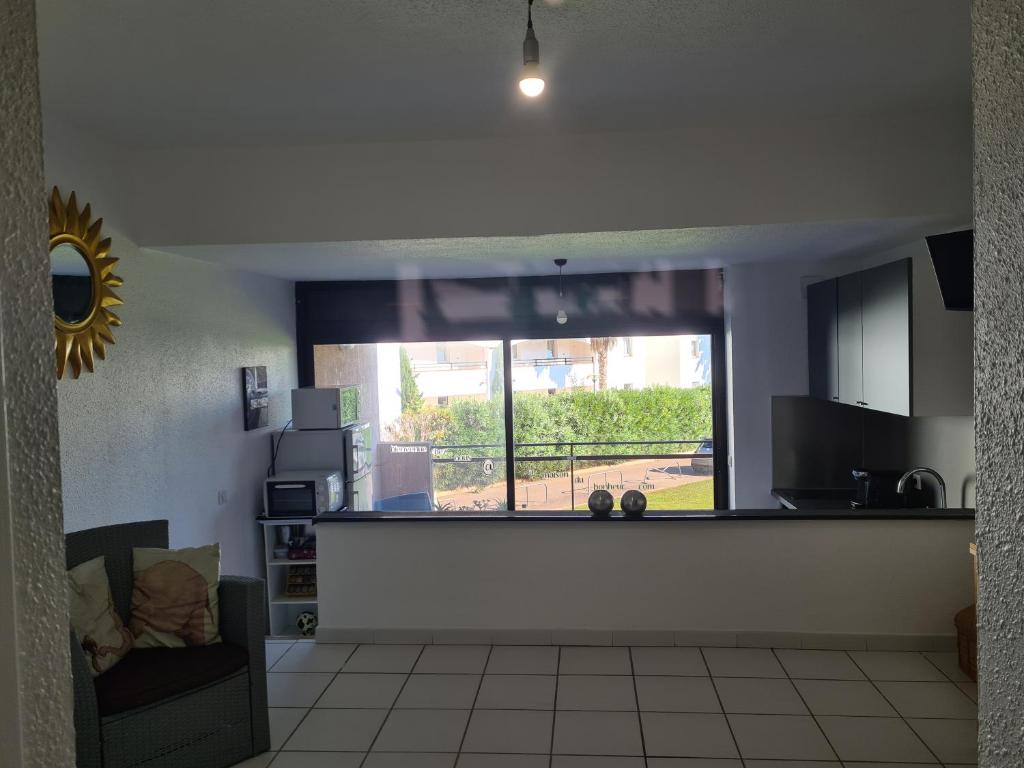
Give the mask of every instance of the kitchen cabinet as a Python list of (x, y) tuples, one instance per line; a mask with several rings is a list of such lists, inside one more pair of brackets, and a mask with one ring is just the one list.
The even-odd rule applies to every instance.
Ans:
[(820, 282), (808, 286), (808, 340), (810, 387), (810, 395), (818, 399), (835, 401), (839, 401), (837, 306), (837, 281), (833, 279)]
[(861, 292), (861, 275), (857, 273), (840, 277), (837, 281), (837, 316), (838, 370), (838, 402), (850, 405), (863, 405), (863, 342)]
[(906, 416), (911, 414), (911, 261), (906, 259), (808, 286), (808, 355), (810, 394), (814, 397)]
[(907, 416), (911, 416), (911, 380), (910, 261), (902, 260), (865, 271), (861, 274), (862, 296), (863, 370), (863, 404), (872, 409)]

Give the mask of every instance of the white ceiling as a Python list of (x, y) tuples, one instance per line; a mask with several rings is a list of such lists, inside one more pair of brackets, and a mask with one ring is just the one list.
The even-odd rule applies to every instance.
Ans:
[(896, 219), (646, 231), (546, 235), (530, 237), (457, 238), (270, 245), (210, 246), (181, 246), (173, 248), (174, 253), (290, 280), (355, 280), (516, 276), (554, 273), (553, 258), (569, 258), (567, 273), (592, 273), (716, 267), (756, 261), (788, 261), (834, 257), (877, 247), (902, 244), (925, 235), (952, 229), (949, 223), (923, 218)]
[[(692, 122), (725, 126), (818, 116), (865, 118), (934, 109), (970, 114), (970, 0), (536, 0), (535, 20), (549, 87), (542, 99), (528, 102), (516, 89), (527, 0), (165, 0), (161, 2), (110, 0), (37, 0), (44, 120), (91, 134), (116, 147), (160, 148), (476, 138), (508, 135), (670, 129)], [(902, 218), (709, 228), (506, 237), (170, 248), (176, 253), (288, 279), (357, 279), (548, 274), (554, 257), (568, 257), (570, 273), (719, 266), (743, 262), (827, 257), (908, 241), (944, 227), (924, 218)]]
[(44, 116), (90, 132), (117, 145), (158, 147), (480, 137), (526, 132), (607, 131), (665, 128), (693, 119), (757, 120), (767, 115), (870, 114), (941, 107), (966, 108), (970, 99), (970, 0), (537, 0), (535, 18), (550, 89), (540, 101), (528, 102), (515, 89), (524, 29), (525, 0), (163, 0), (38, 0)]

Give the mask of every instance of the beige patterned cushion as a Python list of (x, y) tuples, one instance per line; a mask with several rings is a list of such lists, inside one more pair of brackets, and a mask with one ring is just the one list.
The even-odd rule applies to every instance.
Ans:
[(133, 648), (133, 636), (123, 624), (114, 607), (103, 555), (75, 566), (67, 572), (69, 595), (70, 622), (88, 657), (90, 670), (93, 676), (97, 676), (110, 669)]
[(174, 550), (151, 548), (133, 548), (134, 583), (130, 626), (137, 647), (178, 647), (207, 645), (220, 642), (218, 595), (220, 555), (218, 544)]

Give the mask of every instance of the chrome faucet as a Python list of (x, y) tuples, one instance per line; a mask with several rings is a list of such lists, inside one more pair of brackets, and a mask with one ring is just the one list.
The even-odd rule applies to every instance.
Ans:
[(899, 480), (897, 484), (897, 492), (903, 494), (908, 480), (917, 474), (927, 474), (932, 476), (935, 480), (937, 484), (937, 503), (936, 508), (946, 508), (946, 486), (942, 477), (933, 469), (926, 467), (919, 467), (907, 471)]

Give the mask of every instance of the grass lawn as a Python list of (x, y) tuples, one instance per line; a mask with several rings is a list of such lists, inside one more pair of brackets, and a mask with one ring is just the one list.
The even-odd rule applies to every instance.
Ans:
[(667, 489), (647, 492), (648, 508), (656, 510), (714, 509), (714, 497), (713, 478), (696, 482)]
[[(714, 509), (714, 482), (712, 477), (687, 484), (665, 489), (645, 492), (648, 502), (647, 508), (653, 510), (709, 510)], [(576, 510), (587, 510), (586, 497), (581, 502), (577, 495)], [(618, 499), (621, 494), (617, 494), (616, 509), (618, 509)]]

